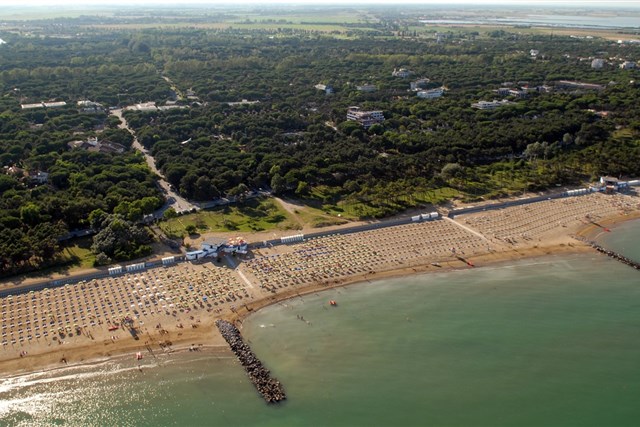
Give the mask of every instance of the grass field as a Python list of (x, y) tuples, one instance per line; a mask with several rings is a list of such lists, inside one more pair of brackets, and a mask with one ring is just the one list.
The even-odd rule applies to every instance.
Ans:
[(75, 268), (92, 268), (95, 260), (95, 256), (90, 249), (92, 242), (92, 237), (73, 239), (73, 244), (68, 246), (64, 246), (63, 255), (68, 259), (70, 264)]
[(191, 226), (199, 233), (236, 231), (241, 232), (254, 232), (275, 229), (284, 230), (302, 228), (297, 222), (272, 199), (251, 199), (242, 206), (232, 205), (181, 216), (162, 222), (159, 227), (169, 236), (183, 237), (187, 236), (187, 228)]

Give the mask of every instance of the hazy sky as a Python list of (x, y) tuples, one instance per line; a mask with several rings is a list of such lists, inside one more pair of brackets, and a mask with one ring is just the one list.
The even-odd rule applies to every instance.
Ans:
[(39, 6), (62, 5), (69, 6), (125, 4), (129, 5), (140, 4), (148, 5), (187, 4), (237, 5), (242, 4), (258, 4), (262, 5), (273, 4), (296, 4), (300, 5), (339, 4), (345, 5), (350, 4), (460, 4), (472, 4), (476, 5), (483, 4), (528, 6), (526, 5), (564, 6), (568, 5), (598, 7), (618, 7), (622, 6), (635, 7), (640, 7), (640, 0), (615, 0), (611, 1), (593, 0), (394, 0), (283, 0), (0, 0), (0, 9), (4, 6)]

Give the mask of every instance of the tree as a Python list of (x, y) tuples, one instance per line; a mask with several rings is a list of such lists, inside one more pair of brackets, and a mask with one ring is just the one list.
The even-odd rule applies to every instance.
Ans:
[(272, 177), (271, 182), (271, 187), (275, 195), (276, 194), (282, 194), (285, 190), (286, 192), (286, 183), (283, 177), (279, 174), (276, 174)]
[(244, 202), (246, 199), (248, 191), (249, 193), (249, 188), (244, 183), (240, 183), (239, 185), (231, 189), (228, 193), (229, 196), (234, 196), (238, 202)]
[(448, 163), (442, 168), (440, 173), (444, 180), (448, 180), (453, 178), (457, 178), (463, 175), (464, 169), (460, 164), (456, 163)]
[(41, 219), (41, 211), (39, 206), (34, 203), (29, 203), (24, 206), (20, 208), (20, 217), (23, 223), (30, 225), (35, 225), (39, 223)]
[(309, 194), (311, 188), (309, 184), (307, 182), (303, 181), (299, 181), (295, 193), (299, 196), (305, 196)]
[(92, 252), (96, 254), (102, 253), (109, 257), (119, 260), (126, 260), (138, 257), (146, 254), (150, 252), (152, 248), (148, 244), (151, 240), (151, 236), (145, 229), (133, 224), (120, 215), (109, 215), (107, 219), (103, 222), (101, 230), (94, 236), (91, 248)]
[(178, 216), (177, 213), (173, 207), (170, 207), (164, 211), (163, 214), (163, 218), (166, 220), (174, 218)]
[(96, 209), (90, 213), (88, 219), (90, 227), (94, 230), (98, 231), (105, 227), (104, 226), (105, 221), (107, 220), (109, 216), (106, 212), (101, 209)]

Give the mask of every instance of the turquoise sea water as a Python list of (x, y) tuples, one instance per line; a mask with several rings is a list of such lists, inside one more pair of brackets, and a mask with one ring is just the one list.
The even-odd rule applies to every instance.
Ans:
[[(554, 256), (512, 264), (365, 283), (298, 298), (267, 308), (246, 320), (242, 331), (260, 358), (285, 385), (289, 398), (283, 405), (269, 406), (260, 399), (235, 359), (201, 352), (164, 356), (155, 361), (146, 359), (142, 373), (130, 359), (0, 380), (0, 425), (230, 426), (235, 425), (286, 426), (308, 425), (455, 426), (617, 426), (638, 424), (640, 381), (640, 272), (596, 253), (586, 255)], [(633, 258), (640, 259), (640, 222), (623, 224), (600, 238), (602, 243)], [(332, 298), (338, 302), (337, 308), (327, 304)]]

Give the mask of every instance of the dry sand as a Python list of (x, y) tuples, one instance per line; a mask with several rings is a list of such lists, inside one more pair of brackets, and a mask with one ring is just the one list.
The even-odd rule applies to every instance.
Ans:
[[(140, 351), (150, 358), (152, 352), (167, 352), (196, 345), (227, 353), (227, 346), (213, 324), (218, 317), (241, 323), (244, 317), (262, 307), (296, 296), (332, 287), (389, 277), (465, 268), (551, 254), (591, 251), (590, 247), (571, 237), (576, 235), (591, 239), (616, 222), (640, 218), (640, 198), (631, 196), (592, 194), (587, 196), (548, 201), (427, 222), (411, 224), (346, 235), (335, 235), (294, 244), (256, 250), (241, 260), (229, 256), (220, 264), (209, 261), (200, 264), (184, 263), (27, 294), (1, 299), (3, 343), (0, 353), (0, 372), (9, 375), (95, 361)], [(139, 339), (135, 340), (127, 329), (109, 330), (109, 326), (118, 323), (127, 316), (133, 320)]]

